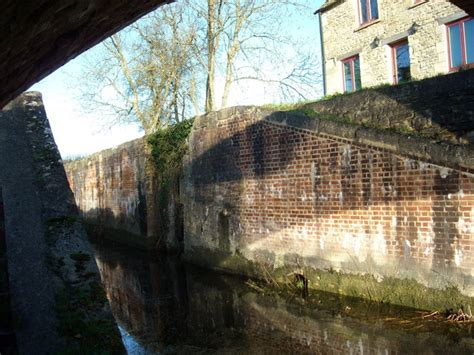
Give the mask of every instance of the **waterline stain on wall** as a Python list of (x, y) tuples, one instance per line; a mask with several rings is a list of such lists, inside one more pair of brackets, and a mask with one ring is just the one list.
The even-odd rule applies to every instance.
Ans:
[[(470, 131), (472, 127), (472, 111), (463, 111), (460, 123), (448, 122), (448, 114), (437, 103), (453, 82), (461, 82), (467, 86), (472, 85), (473, 71), (406, 84), (402, 87), (373, 89), (357, 94), (338, 97), (284, 112), (254, 107), (234, 107), (195, 118), (183, 164), (183, 177), (178, 185), (173, 180), (173, 195), (147, 192), (147, 204), (153, 197), (156, 207), (147, 209), (147, 223), (178, 220), (181, 212), (163, 218), (163, 212), (171, 205), (182, 206), (184, 227), (178, 234), (184, 237), (184, 256), (189, 260), (222, 270), (261, 277), (261, 267), (270, 270), (284, 268), (320, 271), (329, 270), (356, 280), (352, 275), (368, 275), (378, 282), (396, 280), (411, 285), (412, 279), (424, 291), (426, 287), (439, 290), (457, 288), (462, 298), (474, 295), (474, 256), (471, 250), (474, 230), (474, 150), (462, 136), (462, 131)], [(89, 170), (81, 165), (70, 165), (69, 176), (80, 206), (87, 214), (87, 181), (97, 183), (92, 175), (78, 184), (76, 177)], [(106, 206), (124, 203), (119, 192), (100, 182), (101, 189), (113, 198), (99, 200)], [(347, 289), (367, 298), (363, 282)], [(336, 105), (341, 117), (327, 115)], [(376, 100), (379, 104), (374, 113), (367, 104)], [(416, 117), (423, 116), (423, 128), (418, 127)], [(111, 167), (106, 162), (98, 170), (105, 171)], [(150, 210), (161, 211), (154, 218), (150, 217)], [(336, 287), (327, 289), (332, 292), (347, 292)], [(459, 296), (448, 296), (446, 306)], [(89, 160), (100, 160), (101, 152)], [(164, 151), (175, 149), (166, 143)], [(322, 284), (313, 279), (312, 286)], [(175, 151), (183, 152), (181, 144)], [(385, 114), (384, 104), (390, 112)]]
[[(280, 115), (257, 108), (247, 107), (231, 109), (197, 118), (190, 139), (190, 153), (186, 161), (183, 194), (185, 233), (185, 255), (192, 259), (202, 259), (209, 253), (237, 257), (271, 268), (301, 264), (314, 269), (329, 269), (346, 273), (369, 274), (378, 279), (414, 279), (422, 285), (442, 289), (456, 285), (465, 295), (474, 295), (473, 272), (474, 260), (471, 248), (474, 221), (471, 217), (474, 200), (474, 177), (465, 167), (449, 168), (407, 156), (400, 152), (376, 147), (316, 131), (298, 128), (311, 123), (294, 124), (298, 119), (288, 112), (284, 122)], [(221, 242), (223, 210), (228, 214), (230, 249)], [(232, 263), (220, 265), (215, 265), (232, 271)]]

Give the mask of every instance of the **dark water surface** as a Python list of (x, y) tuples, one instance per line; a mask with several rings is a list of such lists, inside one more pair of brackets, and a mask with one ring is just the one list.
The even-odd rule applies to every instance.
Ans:
[(244, 279), (218, 274), (182, 264), (177, 258), (163, 257), (150, 257), (146, 254), (127, 250), (126, 248), (96, 245), (96, 256), (105, 288), (129, 354), (383, 354), (474, 354), (474, 342), (469, 329), (446, 328), (441, 331), (422, 331), (423, 325), (408, 328), (401, 326), (387, 325), (386, 315), (380, 314), (380, 320), (370, 317), (366, 320), (346, 316), (332, 308), (304, 306), (297, 300), (275, 295), (267, 296), (249, 286)]

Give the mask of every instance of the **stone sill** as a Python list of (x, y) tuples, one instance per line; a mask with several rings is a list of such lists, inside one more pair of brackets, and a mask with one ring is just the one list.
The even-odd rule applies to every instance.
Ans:
[(449, 73), (454, 73), (462, 71), (467, 70), (474, 68), (474, 63), (469, 63), (471, 64), (465, 64), (457, 67), (451, 68), (449, 69)]
[(428, 2), (428, 0), (423, 0), (425, 1), (421, 1), (412, 5), (408, 7), (408, 9), (412, 9), (418, 7), (420, 5), (424, 4)]
[(373, 21), (366, 22), (362, 24), (358, 28), (353, 31), (356, 32), (357, 32), (371, 26), (380, 22), (382, 21), (379, 19), (375, 19), (377, 20), (371, 20)]

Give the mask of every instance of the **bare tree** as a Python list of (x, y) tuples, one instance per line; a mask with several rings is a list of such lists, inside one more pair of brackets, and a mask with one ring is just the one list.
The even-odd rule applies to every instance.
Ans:
[(82, 92), (83, 102), (94, 110), (104, 108), (106, 112), (112, 110), (114, 116), (111, 123), (138, 122), (147, 135), (167, 124), (179, 121), (190, 114), (192, 107), (195, 113), (199, 112), (196, 85), (196, 65), (192, 53), (196, 34), (196, 30), (186, 16), (184, 7), (176, 5), (164, 7), (136, 24), (104, 41), (99, 59), (92, 59), (85, 70), (84, 84)]
[[(101, 59), (86, 69), (85, 101), (93, 108), (100, 107), (112, 108), (116, 122), (137, 121), (148, 134), (163, 126), (200, 113), (203, 108), (205, 112), (228, 106), (234, 85), (252, 81), (259, 81), (273, 87), (278, 87), (282, 98), (289, 101), (315, 97), (319, 81), (318, 66), (313, 56), (299, 51), (303, 47), (282, 28), (283, 20), (288, 12), (309, 9), (285, 0), (183, 0), (162, 8), (106, 41), (102, 47)], [(221, 95), (218, 103), (216, 95)]]
[[(233, 84), (249, 80), (263, 82), (270, 86), (278, 86), (282, 100), (308, 99), (318, 94), (321, 82), (319, 61), (314, 53), (309, 53), (301, 50), (308, 44), (288, 35), (282, 27), (283, 20), (290, 12), (311, 10), (300, 2), (269, 0), (208, 0), (189, 3), (197, 13), (197, 18), (206, 19), (207, 31), (205, 35), (205, 51), (201, 50), (197, 53), (206, 53), (207, 57), (200, 62), (206, 69), (206, 90), (205, 111), (227, 106)], [(222, 92), (220, 106), (216, 102), (216, 91)], [(272, 70), (262, 70), (268, 63), (273, 61)], [(293, 57), (287, 56), (288, 52), (294, 52)], [(216, 78), (216, 71), (222, 79)]]

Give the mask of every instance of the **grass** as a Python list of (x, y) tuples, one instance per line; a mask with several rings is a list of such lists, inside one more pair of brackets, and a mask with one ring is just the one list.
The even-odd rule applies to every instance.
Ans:
[[(289, 113), (302, 114), (308, 117), (337, 123), (341, 124), (345, 124), (353, 126), (357, 126), (377, 131), (400, 134), (405, 136), (422, 138), (427, 139), (431, 139), (436, 141), (440, 141), (444, 140), (441, 134), (437, 132), (418, 131), (412, 128), (404, 126), (398, 126), (388, 127), (365, 121), (362, 122), (351, 117), (344, 117), (331, 114), (324, 112), (318, 112), (312, 108), (296, 108), (285, 111)], [(453, 144), (457, 144), (456, 142), (452, 142)]]
[(267, 109), (282, 111), (290, 111), (302, 108), (304, 106), (310, 104), (314, 104), (319, 102), (328, 101), (339, 97), (343, 97), (350, 96), (357, 93), (367, 91), (380, 89), (389, 87), (393, 87), (406, 84), (412, 81), (396, 84), (384, 83), (379, 85), (368, 87), (364, 87), (359, 90), (351, 92), (346, 92), (342, 93), (336, 92), (336, 93), (324, 96), (316, 100), (303, 100), (293, 103), (266, 104), (265, 104), (260, 107)]
[(313, 103), (316, 101), (306, 100), (302, 100), (304, 101), (299, 101), (295, 103), (290, 103), (270, 104), (265, 104), (261, 106), (262, 108), (267, 109), (279, 111), (289, 111), (297, 109), (307, 104)]

